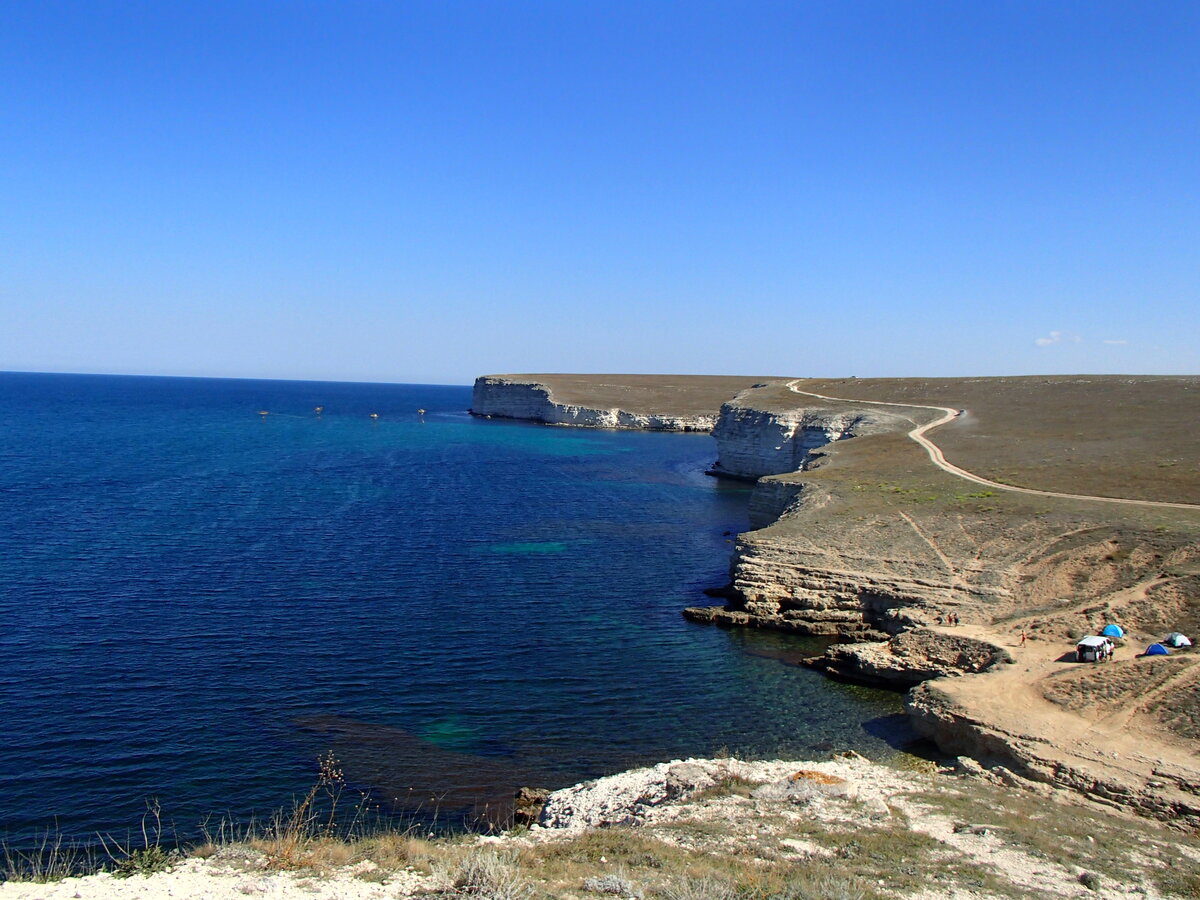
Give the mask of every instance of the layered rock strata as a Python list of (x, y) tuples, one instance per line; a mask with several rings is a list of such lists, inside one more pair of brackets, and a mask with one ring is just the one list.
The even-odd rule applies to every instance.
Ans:
[(603, 428), (625, 428), (662, 431), (707, 432), (713, 430), (717, 414), (678, 415), (665, 413), (640, 413), (617, 408), (604, 409), (558, 402), (546, 384), (509, 379), (499, 376), (485, 376), (475, 379), (471, 412), (480, 416), (518, 419), (547, 424)]
[[(1007, 718), (997, 714), (995, 689), (1023, 697), (1038, 678), (993, 641), (1024, 634), (1066, 643), (1113, 620), (1168, 631), (1191, 617), (1197, 566), (1189, 525), (1129, 519), (1122, 510), (994, 495), (932, 470), (921, 451), (904, 438), (914, 420), (863, 403), (802, 406), (785, 381), (743, 391), (723, 406), (714, 428), (719, 457), (711, 473), (756, 482), (748, 510), (754, 531), (738, 536), (724, 606), (690, 608), (684, 614), (696, 621), (837, 637), (856, 643), (833, 646), (819, 666), (839, 677), (911, 690), (907, 706), (917, 728), (947, 752), (967, 754), (990, 763), (1002, 779), (1030, 779), (1070, 788), (1104, 802), (1194, 826), (1200, 825), (1200, 776), (1187, 760), (1146, 747), (1143, 772), (1101, 745), (1082, 751), (1057, 731), (1063, 720), (1041, 707), (1046, 726), (1039, 735), (1029, 727), (1027, 703)], [(497, 412), (546, 422), (575, 417), (573, 424), (621, 424), (618, 414), (584, 416), (544, 411), (550, 392), (533, 388), (528, 405)], [(950, 612), (966, 626), (960, 631), (940, 627)], [(1165, 704), (1176, 681), (1167, 680), (1156, 703)], [(978, 683), (988, 689), (972, 700), (969, 688)], [(1194, 728), (1185, 722), (1184, 737), (1194, 737)], [(1129, 718), (1116, 711), (1106, 721)]]
[(1200, 776), (1194, 766), (1186, 767), (1160, 759), (1146, 775), (1141, 766), (1126, 764), (1120, 753), (1089, 749), (1081, 742), (1066, 748), (1043, 735), (1009, 729), (993, 718), (974, 715), (931, 681), (914, 688), (906, 698), (907, 711), (916, 731), (935, 742), (942, 751), (975, 759), (993, 767), (1004, 767), (1022, 778), (1075, 791), (1110, 806), (1130, 810), (1192, 828), (1200, 827)]
[(763, 476), (800, 471), (809, 468), (816, 456), (815, 451), (831, 443), (860, 435), (891, 430), (900, 423), (899, 417), (867, 407), (857, 409), (816, 407), (774, 408), (757, 404), (759, 391), (753, 389), (743, 392), (722, 407), (713, 432), (718, 447), (718, 459), (711, 474), (753, 481)]
[[(951, 610), (962, 610), (974, 619), (982, 612), (1008, 607), (1011, 593), (1010, 555), (1028, 549), (1019, 541), (990, 541), (986, 534), (974, 534), (972, 521), (960, 516), (948, 533), (934, 533), (937, 521), (919, 522), (914, 516), (845, 516), (846, 503), (814, 481), (800, 482), (763, 478), (755, 489), (756, 498), (762, 489), (757, 515), (762, 518), (779, 509), (780, 520), (738, 537), (731, 563), (731, 578), (725, 607), (696, 607), (684, 612), (693, 621), (771, 628), (807, 635), (831, 636), (851, 641), (881, 641), (905, 631), (933, 625)], [(950, 558), (976, 557), (969, 566), (953, 563)], [(916, 683), (905, 677), (896, 678), (898, 687)], [(983, 563), (984, 547), (993, 559)]]
[(820, 661), (819, 666), (830, 673), (853, 681), (897, 687), (911, 687), (936, 678), (987, 671), (1000, 664), (1013, 662), (1013, 658), (1007, 650), (982, 640), (924, 628), (899, 633), (886, 642), (838, 645), (831, 648)]

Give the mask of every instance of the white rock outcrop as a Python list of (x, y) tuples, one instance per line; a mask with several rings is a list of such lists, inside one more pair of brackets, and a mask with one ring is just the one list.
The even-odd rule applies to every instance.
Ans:
[(713, 474), (752, 480), (765, 476), (805, 470), (811, 466), (817, 450), (833, 442), (860, 435), (896, 429), (901, 419), (897, 416), (871, 408), (862, 409), (809, 407), (789, 409), (772, 409), (754, 405), (754, 391), (747, 391), (723, 406), (713, 431), (718, 450), (718, 460), (712, 470)]
[(734, 779), (761, 786), (754, 794), (765, 799), (812, 803), (832, 798), (855, 799), (860, 786), (875, 785), (893, 790), (901, 774), (873, 763), (850, 751), (831, 761), (811, 763), (780, 761), (744, 761), (736, 759), (700, 759), (676, 760), (597, 779), (550, 793), (539, 824), (532, 829), (534, 838), (615, 825), (639, 826), (676, 819), (696, 795)]
[(554, 399), (549, 387), (535, 382), (519, 381), (497, 376), (483, 376), (475, 380), (471, 410), (474, 415), (525, 420), (548, 424), (604, 428), (625, 428), (664, 431), (712, 431), (717, 415), (678, 415), (637, 413), (617, 408), (603, 409), (562, 403)]

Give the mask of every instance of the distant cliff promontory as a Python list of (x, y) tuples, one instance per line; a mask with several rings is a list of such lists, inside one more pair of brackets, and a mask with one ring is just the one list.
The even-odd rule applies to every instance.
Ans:
[(712, 431), (723, 403), (743, 389), (770, 379), (736, 376), (583, 375), (484, 375), (475, 381), (471, 412), (481, 416), (511, 418), (550, 424), (605, 428), (627, 428), (670, 431)]

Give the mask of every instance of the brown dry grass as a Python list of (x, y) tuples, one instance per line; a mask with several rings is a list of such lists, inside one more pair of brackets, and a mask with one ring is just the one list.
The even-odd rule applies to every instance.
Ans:
[[(796, 387), (830, 396), (967, 409), (969, 413), (929, 434), (952, 462), (992, 480), (1040, 489), (1099, 495), (1200, 503), (1200, 376), (1029, 376), (1002, 378), (916, 379), (805, 379)], [(914, 415), (920, 422), (927, 413), (917, 410)]]
[(1121, 707), (1158, 688), (1169, 680), (1178, 676), (1187, 668), (1196, 664), (1196, 657), (1172, 656), (1159, 658), (1127, 659), (1100, 666), (1072, 667), (1047, 679), (1043, 687), (1043, 695), (1049, 700), (1067, 709), (1076, 711), (1094, 708), (1104, 711)]
[(1200, 842), (1192, 835), (1175, 832), (1092, 806), (1047, 801), (1034, 795), (980, 782), (968, 782), (913, 796), (932, 809), (964, 822), (996, 827), (1005, 844), (1022, 849), (1034, 857), (1132, 882), (1151, 881), (1168, 896), (1192, 896), (1190, 879), (1179, 876), (1195, 872), (1195, 861), (1200, 851)]
[[(799, 379), (798, 389), (835, 397), (960, 408), (968, 413), (929, 434), (951, 461), (994, 481), (1038, 489), (1107, 496), (1200, 503), (1200, 376), (1093, 376), (1089, 375), (976, 378), (838, 379)], [(748, 394), (743, 401), (758, 408), (777, 410), (837, 405), (791, 393), (782, 377), (587, 374), (526, 374), (502, 376), (546, 384), (560, 402), (600, 408), (620, 408), (637, 413), (699, 414), (716, 412), (723, 402), (756, 385), (766, 385)], [(939, 416), (927, 410), (884, 408), (889, 414), (909, 415), (915, 426)], [(918, 466), (932, 468), (923, 452), (916, 447)], [(978, 490), (959, 480), (961, 494)]]
[(826, 785), (844, 784), (846, 779), (813, 770), (799, 770), (790, 776), (791, 781), (799, 781), (803, 780)]

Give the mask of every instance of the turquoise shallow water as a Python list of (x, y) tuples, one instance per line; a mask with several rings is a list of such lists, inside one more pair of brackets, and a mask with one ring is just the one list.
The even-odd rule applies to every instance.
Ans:
[(907, 737), (896, 695), (832, 683), (779, 660), (814, 648), (783, 636), (691, 626), (679, 614), (726, 578), (731, 533), (745, 528), (746, 488), (703, 476), (715, 452), (708, 436), (568, 430), (469, 417), (470, 390), (462, 387), (14, 374), (0, 375), (0, 707), (3, 711), (1, 833), (17, 845), (49, 823), (78, 836), (135, 824), (148, 797), (157, 797), (169, 822), (185, 837), (209, 813), (244, 820), (282, 805), (312, 782), (316, 754), (333, 749), (354, 789), (368, 792), (385, 812), (437, 808), (450, 819), (499, 802), (521, 784), (559, 786), (636, 764), (727, 749), (758, 755), (817, 755), (832, 746), (879, 756)]

